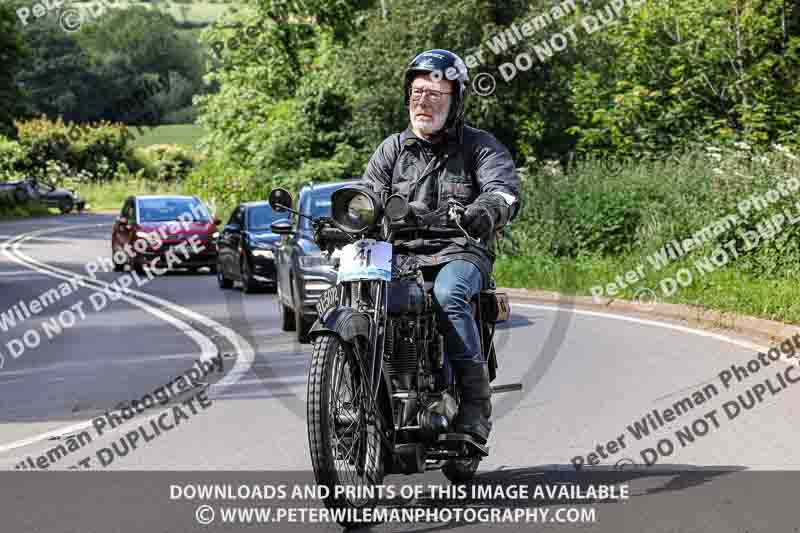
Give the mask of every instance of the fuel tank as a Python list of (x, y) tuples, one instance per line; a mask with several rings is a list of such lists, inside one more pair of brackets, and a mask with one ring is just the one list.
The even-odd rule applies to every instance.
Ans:
[(398, 279), (392, 281), (389, 286), (388, 305), (388, 312), (391, 314), (401, 314), (405, 313), (416, 314), (421, 314), (425, 311), (426, 305), (426, 300), (425, 293), (416, 280), (410, 279)]

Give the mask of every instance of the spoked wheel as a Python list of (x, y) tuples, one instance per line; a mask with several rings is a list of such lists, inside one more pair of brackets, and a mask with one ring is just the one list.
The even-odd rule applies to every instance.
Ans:
[[(368, 401), (369, 392), (351, 347), (332, 334), (323, 334), (315, 339), (308, 384), (307, 419), (312, 464), (318, 484), (328, 486), (331, 495), (323, 501), (328, 508), (363, 508), (376, 500), (362, 493), (370, 486), (381, 485), (384, 474), (384, 449), (380, 434), (382, 428), (381, 417), (370, 412)], [(335, 495), (336, 485), (352, 487), (363, 494), (349, 494)], [(361, 522), (348, 522), (345, 517), (338, 522), (345, 527), (364, 526)]]

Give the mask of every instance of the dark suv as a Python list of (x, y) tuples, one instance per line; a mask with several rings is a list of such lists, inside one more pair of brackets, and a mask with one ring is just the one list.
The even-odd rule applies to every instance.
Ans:
[[(315, 305), (321, 294), (336, 282), (337, 274), (332, 265), (313, 240), (313, 230), (308, 219), (291, 215), (291, 219), (285, 219), (272, 224), (273, 232), (283, 235), (276, 257), (278, 301), (281, 313), (281, 324), (284, 331), (297, 331), (298, 342), (308, 343), (308, 332), (317, 317)], [(330, 216), (331, 204), (331, 194), (336, 190), (348, 184), (357, 183), (357, 181), (305, 185), (300, 192), (297, 211), (315, 217)]]

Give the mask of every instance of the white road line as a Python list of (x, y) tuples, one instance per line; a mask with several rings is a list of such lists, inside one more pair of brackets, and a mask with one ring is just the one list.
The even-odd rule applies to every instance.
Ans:
[[(223, 391), (237, 383), (250, 369), (254, 361), (255, 353), (252, 346), (236, 332), (200, 314), (166, 300), (128, 288), (124, 292), (140, 299), (150, 301), (202, 324), (224, 337), (234, 346), (238, 356), (233, 368), (217, 383), (208, 389), (208, 397), (213, 398), (218, 397)], [(10, 241), (4, 242), (0, 248), (5, 256), (19, 264), (55, 278), (66, 280), (76, 279), (79, 285), (89, 289), (108, 289), (112, 284), (85, 276), (38, 261), (20, 251), (21, 244), (42, 234), (74, 230), (72, 229), (105, 226), (107, 224), (91, 224), (45, 229), (19, 235)], [(165, 313), (159, 309), (122, 294), (121, 299), (171, 324), (194, 340), (201, 348), (201, 359), (209, 359), (218, 353), (216, 347), (210, 339), (181, 320)], [(91, 420), (54, 430), (0, 446), (0, 453), (32, 444), (55, 436), (79, 431), (92, 425)], [(13, 252), (8, 250), (13, 243)]]
[(187, 353), (179, 353), (146, 357), (130, 357), (123, 359), (118, 358), (100, 361), (94, 360), (75, 362), (64, 362), (31, 368), (27, 368), (15, 370), (4, 370), (0, 373), (0, 377), (9, 376), (24, 376), (36, 374), (44, 374), (50, 372), (64, 372), (77, 371), (83, 368), (95, 369), (106, 366), (120, 366), (133, 365), (140, 366), (147, 363), (155, 363), (166, 360), (187, 359), (193, 360), (197, 358), (197, 353), (185, 352)]
[(572, 313), (580, 315), (591, 316), (618, 320), (678, 331), (685, 333), (712, 338), (748, 349), (752, 349), (758, 351), (765, 351), (769, 348), (754, 343), (729, 337), (721, 334), (711, 332), (668, 323), (616, 314), (571, 308), (566, 308), (547, 305), (529, 304), (517, 303), (512, 300), (512, 313), (514, 307), (519, 307)]
[(29, 270), (17, 270), (13, 271), (0, 272), (0, 277), (7, 276), (35, 276), (39, 277), (36, 272)]
[[(201, 314), (195, 312), (187, 308), (147, 293), (128, 288), (124, 293), (133, 295), (140, 299), (160, 305), (202, 324), (224, 337), (233, 345), (238, 356), (234, 366), (223, 379), (210, 388), (210, 395), (218, 395), (237, 381), (249, 371), (254, 361), (255, 353), (251, 345), (236, 332)], [(40, 262), (22, 253), (19, 249), (20, 245), (28, 238), (26, 236), (14, 242), (14, 253), (24, 260), (24, 265), (28, 267), (32, 264), (49, 269), (53, 272), (61, 272), (73, 278), (75, 277), (107, 288), (113, 286), (109, 283), (84, 276)], [(80, 227), (99, 227), (106, 226), (106, 224), (93, 224), (46, 230), (41, 230), (27, 235), (64, 231)]]

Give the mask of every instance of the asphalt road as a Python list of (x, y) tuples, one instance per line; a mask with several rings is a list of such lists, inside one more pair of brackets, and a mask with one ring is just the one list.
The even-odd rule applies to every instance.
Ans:
[[(100, 306), (104, 287), (123, 274), (101, 271), (90, 277), (87, 265), (109, 256), (112, 216), (85, 214), (0, 223), (0, 312), (12, 316), (14, 305), (28, 304), (54, 288), (65, 292), (34, 316), (0, 329), (0, 469), (19, 470), (39, 461), (50, 471), (86, 466), (96, 470), (199, 471), (308, 471), (310, 467), (305, 422), (305, 386), (311, 346), (297, 344), (291, 334), (281, 332), (274, 294), (245, 295), (237, 288), (222, 292), (211, 274), (170, 273), (134, 286), (132, 292)], [(800, 376), (800, 369), (788, 370), (794, 360), (771, 361), (740, 382), (734, 378), (726, 389), (719, 375), (733, 364), (747, 365), (759, 345), (729, 333), (711, 333), (648, 320), (572, 309), (568, 301), (561, 307), (513, 303), (513, 319), (498, 332), (500, 366), (495, 384), (522, 382), (524, 390), (495, 396), (491, 456), (481, 463), (482, 477), (494, 480), (523, 473), (574, 471), (571, 461), (579, 455), (584, 463), (597, 460), (599, 471), (626, 472), (749, 470), (800, 470), (800, 458), (793, 453), (800, 431), (796, 418), (800, 388), (785, 380)], [(142, 397), (186, 372), (199, 359), (210, 360), (221, 355), (222, 373), (215, 369), (207, 376), (207, 401), (196, 398), (185, 405), (174, 426), (131, 450), (124, 446), (124, 433), (153, 422), (170, 407), (156, 406), (112, 429), (109, 416), (100, 436), (96, 417)], [(769, 378), (773, 392), (758, 389), (763, 400), (731, 419), (722, 405), (735, 399)], [(628, 427), (654, 411), (674, 421), (660, 426), (639, 440)], [(675, 449), (651, 468), (642, 467), (644, 449), (658, 447)], [(59, 457), (51, 449), (85, 433), (92, 438)], [(436, 472), (417, 477), (391, 476), (391, 482), (443, 478)], [(84, 286), (63, 287), (78, 274)], [(735, 531), (723, 526), (695, 530)], [(182, 391), (181, 398), (192, 398), (196, 391)]]

